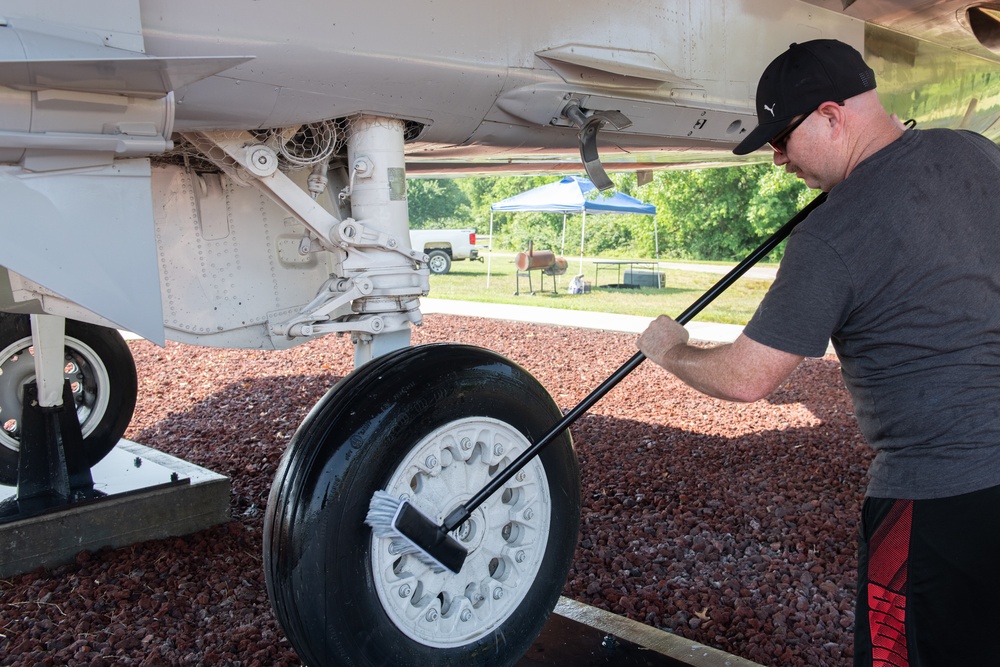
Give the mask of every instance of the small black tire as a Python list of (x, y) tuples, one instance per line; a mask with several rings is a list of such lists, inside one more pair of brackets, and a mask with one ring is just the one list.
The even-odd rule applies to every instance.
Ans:
[[(580, 511), (579, 465), (568, 432), (552, 442), (465, 524), (455, 531), (471, 550), (460, 573), (435, 573), (410, 555), (397, 556), (392, 539), (376, 537), (364, 522), (375, 490), (408, 490), (413, 505), (436, 521), (479, 490), (487, 478), (550, 430), (562, 417), (559, 409), (538, 382), (521, 367), (495, 353), (467, 345), (437, 344), (400, 349), (374, 360), (345, 377), (316, 404), (294, 435), (276, 474), (264, 521), (264, 560), (267, 588), (277, 620), (302, 661), (314, 665), (512, 665), (528, 650), (544, 626), (565, 583), (577, 541)], [(421, 500), (437, 488), (439, 496), (464, 474), (461, 492), (435, 508)], [(498, 464), (505, 444), (510, 445), (509, 458)]]
[[(84, 459), (91, 467), (100, 461), (117, 445), (132, 418), (137, 398), (137, 377), (135, 363), (128, 346), (118, 331), (114, 329), (67, 319), (65, 324), (67, 376), (75, 388), (74, 394), (83, 433)], [(22, 314), (0, 313), (0, 484), (12, 486), (17, 484), (19, 448), (18, 430), (23, 399), (23, 385), (35, 379), (33, 358), (25, 355), (32, 345), (30, 317)]]
[(428, 266), (431, 273), (438, 275), (447, 274), (450, 270), (452, 258), (446, 251), (438, 249), (439, 250), (431, 250), (428, 254)]

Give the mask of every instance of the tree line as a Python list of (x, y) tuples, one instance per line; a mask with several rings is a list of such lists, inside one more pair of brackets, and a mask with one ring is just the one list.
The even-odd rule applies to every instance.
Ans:
[[(738, 260), (755, 248), (816, 195), (801, 180), (772, 165), (757, 165), (690, 170), (655, 170), (651, 181), (639, 186), (634, 172), (611, 174), (616, 190), (657, 207), (656, 216), (625, 214), (587, 214), (584, 252), (585, 256), (652, 258), (658, 253), (661, 259)], [(489, 233), (491, 204), (559, 179), (563, 176), (538, 175), (441, 179), (410, 179), (407, 194), (411, 228), (475, 228), (481, 236)], [(494, 213), (492, 248), (503, 251), (522, 251), (532, 241), (536, 249), (550, 249), (565, 255), (580, 255), (582, 216), (536, 212)], [(781, 248), (777, 249), (771, 259), (780, 258)]]

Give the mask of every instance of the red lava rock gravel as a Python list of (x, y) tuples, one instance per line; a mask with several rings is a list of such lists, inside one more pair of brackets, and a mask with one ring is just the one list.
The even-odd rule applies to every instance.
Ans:
[[(754, 404), (731, 404), (700, 396), (647, 361), (572, 427), (583, 479), (583, 514), (575, 559), (563, 594), (769, 666), (848, 665), (851, 659), (857, 518), (871, 454), (858, 431), (835, 358), (807, 360), (771, 398)], [(286, 444), (312, 405), (352, 367), (350, 344), (346, 338), (330, 337), (281, 352), (216, 350), (169, 343), (164, 350), (142, 340), (130, 343), (139, 369), (139, 401), (127, 437), (232, 477), (232, 522), (193, 535), (78, 555), (74, 564), (0, 580), (0, 665), (299, 665), (299, 661), (273, 618), (266, 595), (261, 557), (263, 515), (273, 475)], [(530, 369), (564, 410), (574, 406), (636, 351), (631, 335), (430, 314), (414, 333), (414, 343), (449, 341), (471, 343), (494, 349)]]

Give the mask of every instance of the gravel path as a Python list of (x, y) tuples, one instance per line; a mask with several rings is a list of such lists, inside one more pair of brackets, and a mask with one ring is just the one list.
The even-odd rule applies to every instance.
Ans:
[[(770, 666), (848, 665), (851, 656), (857, 518), (871, 454), (859, 433), (835, 358), (806, 361), (770, 399), (749, 405), (723, 403), (697, 394), (647, 362), (572, 427), (583, 479), (583, 517), (575, 560), (563, 594)], [(214, 350), (169, 343), (165, 349), (140, 340), (130, 343), (139, 368), (139, 403), (127, 437), (232, 477), (232, 522), (194, 535), (79, 555), (74, 564), (0, 580), (0, 665), (298, 665), (297, 658), (274, 621), (266, 595), (261, 560), (262, 518), (272, 478), (284, 447), (314, 402), (351, 368), (350, 344), (346, 338), (330, 337), (283, 352)], [(530, 369), (565, 410), (571, 408), (636, 351), (632, 335), (431, 314), (414, 334), (414, 342), (465, 341), (494, 349)]]

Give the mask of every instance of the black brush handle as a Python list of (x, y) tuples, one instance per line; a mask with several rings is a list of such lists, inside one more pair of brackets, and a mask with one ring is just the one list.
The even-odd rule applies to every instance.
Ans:
[[(525, 451), (465, 503), (454, 510), (446, 517), (440, 528), (446, 533), (455, 529), (470, 517), (471, 513), (499, 489), (545, 447), (557, 438), (583, 414), (645, 360), (643, 352), (637, 352), (570, 411), (543, 437)], [(773, 234), (676, 318), (677, 322), (684, 325), (727, 289), (749, 269), (763, 258), (791, 233), (792, 229), (808, 216), (812, 211), (826, 200), (827, 193), (821, 193)]]

